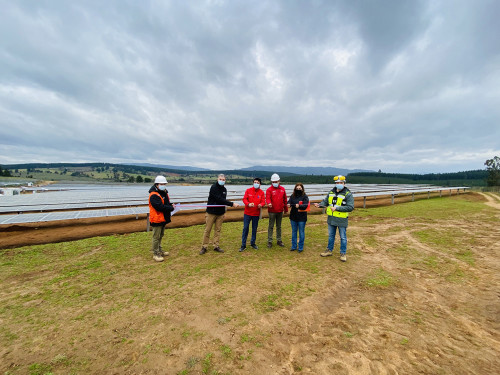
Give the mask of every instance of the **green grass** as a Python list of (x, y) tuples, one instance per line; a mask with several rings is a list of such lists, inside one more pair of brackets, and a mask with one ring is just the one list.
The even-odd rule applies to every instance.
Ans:
[[(151, 261), (150, 249), (151, 233), (140, 233), (93, 238), (77, 241), (0, 250), (0, 281), (3, 287), (0, 302), (0, 346), (26, 353), (22, 358), (8, 352), (4, 360), (19, 364), (8, 371), (13, 374), (84, 373), (93, 371), (93, 356), (103, 355), (92, 349), (97, 341), (104, 341), (118, 353), (134, 352), (134, 356), (116, 356), (106, 352), (110, 372), (138, 372), (159, 356), (181, 358), (181, 366), (171, 373), (221, 374), (235, 363), (246, 365), (266, 354), (269, 332), (259, 330), (260, 322), (300, 305), (308, 297), (332, 290), (344, 280), (350, 280), (354, 288), (378, 296), (401, 287), (409, 270), (454, 286), (473, 279), (478, 258), (475, 243), (488, 235), (496, 226), (494, 209), (464, 195), (459, 197), (425, 200), (385, 207), (354, 211), (348, 232), (348, 263), (342, 263), (335, 257), (319, 257), (327, 242), (326, 218), (321, 215), (310, 215), (306, 228), (305, 252), (301, 254), (277, 247), (266, 249), (268, 220), (260, 221), (258, 237), (259, 250), (239, 253), (242, 222), (228, 222), (223, 224), (221, 246), (227, 252), (220, 254), (210, 251), (203, 256), (198, 255), (204, 225), (166, 230), (163, 248), (171, 254), (161, 265)], [(33, 341), (56, 346), (52, 354), (33, 356)], [(346, 326), (340, 331), (347, 344), (360, 336)], [(221, 330), (232, 332), (235, 341), (231, 342), (212, 334)], [(425, 324), (422, 314), (411, 313), (407, 320), (413, 324)], [(363, 301), (358, 314), (367, 314), (377, 307)], [(183, 353), (180, 347), (202, 343), (197, 352)], [(205, 311), (203, 324), (191, 320), (195, 311)], [(283, 222), (283, 238), (290, 239), (290, 226), (287, 218)], [(89, 350), (89, 356), (82, 356), (82, 344)], [(379, 225), (389, 229), (381, 231)]]
[(391, 286), (395, 284), (395, 278), (388, 272), (380, 268), (369, 274), (364, 280), (364, 285), (370, 287), (381, 288), (385, 288)]

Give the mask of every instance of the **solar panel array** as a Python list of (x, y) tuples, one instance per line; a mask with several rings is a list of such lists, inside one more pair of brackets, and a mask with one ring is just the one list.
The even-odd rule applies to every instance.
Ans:
[[(100, 190), (80, 191), (61, 191), (50, 193), (0, 197), (0, 225), (45, 222), (131, 215), (142, 215), (149, 212), (147, 190), (136, 187), (132, 189)], [(424, 185), (378, 185), (350, 184), (349, 188), (355, 197), (388, 196), (443, 191), (464, 190), (468, 187), (440, 187)], [(182, 203), (205, 203), (210, 186), (170, 186), (169, 193), (172, 202), (180, 203), (181, 210), (192, 210), (198, 208), (190, 207), (182, 207)], [(323, 198), (332, 187), (328, 185), (308, 185), (306, 190), (309, 197), (313, 200)], [(230, 186), (228, 190), (228, 199), (241, 203), (241, 199), (248, 186)], [(293, 191), (293, 185), (284, 185), (287, 191)]]

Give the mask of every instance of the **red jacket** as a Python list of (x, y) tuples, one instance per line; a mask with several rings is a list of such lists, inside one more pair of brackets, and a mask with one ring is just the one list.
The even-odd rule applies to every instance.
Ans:
[[(268, 212), (275, 213), (288, 212), (286, 191), (284, 187), (280, 185), (276, 188), (271, 185), (266, 191), (266, 201), (268, 208)], [(268, 206), (272, 203), (272, 207)]]
[[(244, 214), (251, 216), (260, 216), (260, 208), (258, 207), (259, 203), (262, 207), (265, 205), (265, 196), (264, 192), (260, 188), (255, 190), (254, 186), (246, 190), (243, 198), (243, 202), (245, 205)], [(247, 206), (251, 203), (254, 203), (254, 207)]]

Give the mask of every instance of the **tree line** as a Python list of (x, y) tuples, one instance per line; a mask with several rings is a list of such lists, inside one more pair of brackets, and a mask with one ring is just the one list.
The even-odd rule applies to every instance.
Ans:
[[(222, 173), (228, 176), (234, 176), (230, 179), (232, 184), (246, 184), (255, 177), (262, 177), (263, 183), (268, 185), (271, 173), (267, 171), (241, 170), (201, 171), (193, 171), (181, 170), (158, 167), (105, 163), (27, 163), (4, 166), (0, 166), (0, 176), (7, 177), (12, 177), (12, 171), (25, 168), (28, 172), (34, 172), (40, 168), (51, 169), (55, 168), (64, 169), (62, 173), (66, 174), (70, 168), (90, 168), (95, 171), (112, 173), (116, 180), (119, 172), (123, 173), (126, 182), (151, 182), (152, 178), (139, 176), (134, 177), (129, 174), (147, 175), (164, 174), (170, 173), (178, 175), (180, 181), (189, 180), (185, 177), (190, 177), (191, 183), (198, 178), (200, 183), (207, 183), (202, 177), (216, 178), (217, 174)], [(404, 173), (362, 172), (355, 172), (348, 174), (348, 183), (404, 184), (435, 184), (445, 186), (465, 185), (470, 186), (500, 186), (500, 158), (496, 156), (485, 161), (486, 170), (475, 170), (447, 173), (412, 174)], [(282, 184), (292, 184), (299, 182), (313, 184), (332, 184), (332, 176), (324, 175), (299, 175), (287, 172), (275, 171), (280, 174)], [(82, 172), (76, 171), (71, 174), (76, 177)]]

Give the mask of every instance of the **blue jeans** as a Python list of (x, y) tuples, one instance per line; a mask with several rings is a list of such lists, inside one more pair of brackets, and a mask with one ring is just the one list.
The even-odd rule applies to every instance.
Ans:
[(291, 247), (293, 250), (297, 249), (297, 230), (299, 233), (299, 237), (298, 250), (299, 252), (303, 251), (305, 236), (305, 228), (306, 222), (304, 221), (299, 221), (290, 220), (292, 231)]
[(346, 254), (347, 248), (347, 244), (346, 227), (339, 227), (332, 225), (328, 224), (328, 230), (329, 234), (328, 243), (327, 249), (330, 251), (333, 251), (335, 240), (336, 232), (337, 228), (338, 228), (340, 239), (340, 254)]
[(242, 247), (246, 247), (247, 237), (248, 237), (249, 229), (250, 222), (252, 222), (252, 231), (251, 244), (255, 244), (257, 231), (259, 216), (251, 216), (244, 214), (242, 238)]

